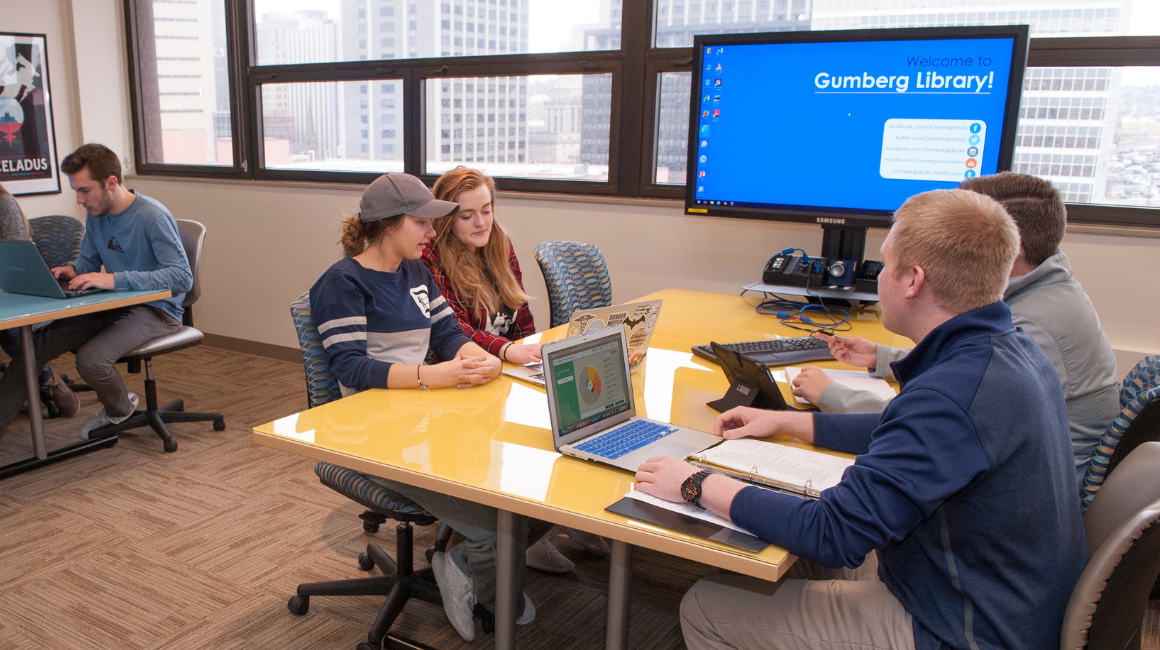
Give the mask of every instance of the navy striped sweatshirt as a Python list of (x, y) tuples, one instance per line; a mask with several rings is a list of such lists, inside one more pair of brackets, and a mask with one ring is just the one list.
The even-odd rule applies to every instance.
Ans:
[(344, 397), (371, 388), (385, 388), (391, 364), (421, 365), (430, 347), (443, 359), (453, 359), (461, 347), (469, 341), (426, 267), (418, 260), (404, 260), (397, 271), (392, 273), (367, 269), (352, 258), (346, 257), (332, 265), (310, 289), (311, 310), (328, 358), (328, 368), (338, 381)]

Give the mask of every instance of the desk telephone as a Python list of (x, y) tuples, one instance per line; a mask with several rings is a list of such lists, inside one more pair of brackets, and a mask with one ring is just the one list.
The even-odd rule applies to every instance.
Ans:
[(762, 281), (767, 284), (817, 288), (826, 287), (853, 287), (856, 291), (877, 293), (877, 277), (883, 268), (882, 262), (873, 260), (858, 261), (795, 254), (784, 251), (770, 258), (764, 270)]

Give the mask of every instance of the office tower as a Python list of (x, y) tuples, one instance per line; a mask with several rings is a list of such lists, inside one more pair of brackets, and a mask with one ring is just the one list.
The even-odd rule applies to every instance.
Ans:
[(138, 21), (143, 43), (155, 42), (155, 48), (142, 47), (140, 53), (142, 114), (146, 116), (147, 151), (145, 157), (149, 162), (183, 164), (232, 164), (232, 145), (229, 139), (229, 101), (225, 57), (225, 23), (222, 3), (208, 0), (190, 0), (181, 3), (171, 2), (140, 3)]
[[(565, 164), (579, 163), (581, 159), (582, 107), (582, 83), (556, 83), (548, 93), (545, 102), (530, 102), (528, 117), (528, 163)], [(538, 115), (532, 113), (537, 109)]]
[[(373, 60), (411, 57), (464, 56), (527, 52), (528, 0), (446, 0), (440, 3), (399, 0), (342, 0), (343, 59), (348, 60)], [(526, 80), (517, 76), (474, 79), (434, 79), (427, 87), (425, 122), (428, 161), (467, 162), (526, 162)], [(402, 160), (403, 126), (402, 86), (400, 81), (380, 80), (343, 86), (342, 104), (345, 117), (345, 156), (350, 159)]]
[[(1109, 166), (1117, 166), (1113, 145), (1118, 117), (1117, 105), (1121, 73), (1118, 68), (1096, 67), (1029, 68), (1025, 79), (1012, 169), (1051, 180), (1069, 202), (1105, 202)], [(812, 22), (814, 30), (1014, 24), (1030, 24), (1031, 37), (1092, 35), (1093, 36), (1126, 35), (1132, 0), (984, 0), (973, 2), (937, 0), (913, 0), (903, 9), (897, 0), (814, 0)]]
[[(311, 83), (269, 84), (262, 87), (263, 134), (266, 165), (277, 166), (294, 162), (309, 163), (338, 157), (342, 142), (341, 113), (337, 110), (336, 101), (339, 85), (336, 81)], [(260, 65), (331, 62), (338, 60), (337, 26), (325, 11), (299, 11), (291, 16), (270, 13), (262, 16), (256, 23), (257, 58)]]
[[(656, 0), (656, 47), (692, 47), (694, 35), (701, 34), (787, 31), (810, 30), (811, 0)], [(656, 183), (685, 184), (690, 92), (689, 73), (663, 74), (660, 90), (656, 150)]]

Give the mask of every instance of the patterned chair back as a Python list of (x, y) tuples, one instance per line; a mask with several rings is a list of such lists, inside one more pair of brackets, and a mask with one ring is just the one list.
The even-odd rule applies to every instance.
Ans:
[(551, 313), (551, 326), (555, 327), (569, 322), (573, 313), (579, 310), (608, 306), (612, 304), (611, 282), (606, 263), (599, 248), (591, 244), (566, 241), (549, 241), (540, 244), (535, 250), (535, 257), (546, 281)]
[(1081, 511), (1085, 511), (1107, 477), (1124, 457), (1143, 442), (1160, 440), (1160, 355), (1150, 355), (1141, 360), (1125, 378), (1122, 384), (1120, 395), (1121, 410), (1108, 429), (1102, 436), (1086, 470), (1081, 496)]
[(327, 359), (318, 330), (313, 320), (308, 291), (291, 303), (290, 310), (302, 352), (307, 385), (308, 407), (313, 408), (340, 398), (341, 394), (338, 382), (328, 370)]
[(53, 215), (28, 219), (31, 230), (30, 236), (50, 268), (64, 265), (75, 260), (79, 255), (81, 242), (85, 231), (84, 223), (74, 217), (62, 215)]

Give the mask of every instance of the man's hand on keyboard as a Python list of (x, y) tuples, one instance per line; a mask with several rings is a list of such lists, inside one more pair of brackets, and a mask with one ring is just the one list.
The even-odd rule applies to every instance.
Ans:
[(792, 392), (797, 396), (804, 398), (812, 404), (817, 405), (824, 389), (834, 381), (820, 368), (812, 366), (802, 367), (800, 372), (794, 379), (792, 383)]
[(813, 417), (809, 412), (771, 411), (749, 407), (737, 407), (719, 415), (716, 421), (714, 433), (727, 439), (735, 439), (747, 437), (760, 438), (789, 435), (811, 444), (813, 440)]
[(858, 367), (871, 368), (876, 367), (877, 359), (877, 344), (859, 337), (841, 338), (820, 332), (816, 332), (812, 335), (828, 343), (831, 354), (842, 363)]

